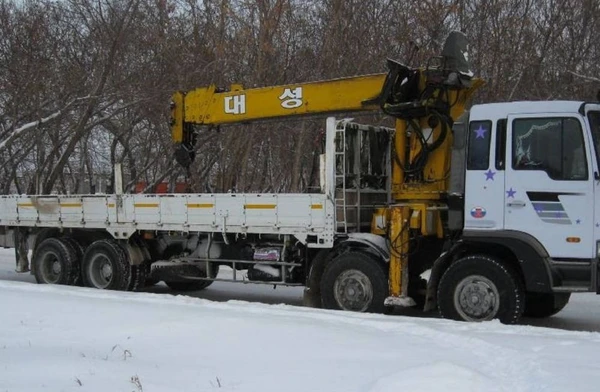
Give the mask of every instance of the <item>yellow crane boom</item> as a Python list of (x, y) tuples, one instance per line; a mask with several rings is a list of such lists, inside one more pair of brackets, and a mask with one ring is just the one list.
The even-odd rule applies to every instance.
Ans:
[(247, 123), (260, 120), (316, 115), (325, 115), (343, 112), (372, 111), (379, 110), (378, 99), (388, 74), (382, 73), (311, 82), (246, 89), (240, 84), (233, 84), (226, 92), (214, 85), (195, 89), (188, 92), (179, 91), (173, 94), (171, 106), (171, 127), (172, 139), (176, 146), (176, 159), (184, 166), (188, 166), (193, 159), (193, 148), (196, 142), (194, 130), (194, 126), (219, 126), (229, 124)]
[(379, 110), (379, 107), (374, 100), (379, 96), (387, 74), (383, 73), (321, 81), (246, 89), (240, 84), (233, 84), (228, 91), (219, 91), (215, 85), (195, 89), (186, 93), (178, 92), (173, 96), (173, 116), (175, 123), (172, 128), (172, 137), (174, 142), (183, 142), (183, 123), (193, 123), (199, 125), (217, 125), (246, 122), (282, 117), (287, 117), (316, 114), (320, 115), (348, 111)]

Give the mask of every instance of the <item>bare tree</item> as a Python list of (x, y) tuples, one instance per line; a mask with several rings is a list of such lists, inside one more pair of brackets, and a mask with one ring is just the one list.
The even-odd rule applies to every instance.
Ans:
[[(323, 123), (309, 119), (223, 127), (219, 130), (198, 129), (197, 159), (186, 174), (174, 163), (170, 138), (168, 106), (172, 92), (213, 84), (226, 89), (233, 83), (242, 83), (248, 88), (386, 71), (385, 58), (394, 58), (413, 67), (425, 64), (440, 50), (446, 35), (454, 29), (465, 31), (471, 42), (470, 56), (475, 72), (488, 82), (474, 99), (480, 102), (525, 99), (594, 99), (599, 86), (600, 42), (600, 5), (597, 0), (431, 0), (416, 2), (405, 0), (69, 0), (32, 0), (25, 2), (0, 0), (0, 192), (78, 192), (101, 179), (110, 179), (113, 163), (123, 163), (129, 192), (140, 186), (151, 193), (160, 182), (173, 183), (187, 179), (192, 191), (303, 192), (317, 184), (316, 153), (320, 147)], [(378, 114), (360, 115), (360, 120), (384, 123), (389, 120)]]

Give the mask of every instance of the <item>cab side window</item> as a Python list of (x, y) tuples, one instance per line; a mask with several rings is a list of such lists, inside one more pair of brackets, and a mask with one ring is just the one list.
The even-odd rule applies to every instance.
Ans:
[(499, 119), (496, 123), (496, 138), (495, 161), (495, 166), (497, 170), (505, 170), (506, 143), (506, 139), (507, 119)]
[(487, 170), (489, 167), (491, 132), (492, 121), (474, 121), (469, 124), (469, 130), (468, 138), (469, 140), (468, 149), (467, 170)]
[(512, 160), (512, 169), (517, 170), (534, 170), (546, 172), (552, 180), (588, 180), (588, 172), (584, 141), (580, 122), (575, 118), (541, 118), (529, 119), (517, 119), (513, 121)]
[(588, 113), (588, 118), (591, 128), (593, 141), (595, 146), (595, 151), (598, 167), (600, 167), (600, 112), (596, 111), (592, 111)]

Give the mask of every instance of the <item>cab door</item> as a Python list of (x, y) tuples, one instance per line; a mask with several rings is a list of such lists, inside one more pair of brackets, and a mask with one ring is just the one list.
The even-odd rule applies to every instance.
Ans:
[[(585, 114), (592, 138), (592, 151), (591, 155), (594, 168), (594, 191), (596, 195), (600, 195), (600, 104), (585, 104)], [(600, 200), (595, 197), (594, 217), (595, 215), (594, 223), (594, 241), (600, 241)]]
[(577, 114), (539, 114), (532, 115), (521, 115), (507, 116), (506, 165), (504, 189), (505, 213), (505, 229), (517, 231), (531, 235), (541, 243), (552, 258), (573, 258), (590, 259), (594, 256), (595, 245), (593, 233), (595, 225), (594, 216), (594, 177), (590, 157), (590, 141), (587, 134), (584, 119)]

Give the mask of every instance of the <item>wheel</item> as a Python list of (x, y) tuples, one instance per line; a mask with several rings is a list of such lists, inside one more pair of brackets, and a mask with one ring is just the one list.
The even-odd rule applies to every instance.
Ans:
[(131, 275), (129, 284), (127, 290), (130, 291), (139, 291), (146, 287), (147, 277), (147, 267), (144, 264), (131, 266)]
[(77, 279), (79, 272), (79, 266), (75, 249), (69, 242), (61, 238), (47, 238), (40, 243), (36, 250), (33, 258), (34, 272), (37, 283), (68, 285), (73, 285)]
[(96, 241), (88, 247), (83, 257), (83, 262), (82, 275), (85, 286), (101, 289), (116, 290), (126, 291), (130, 286), (131, 267), (126, 252), (114, 239)]
[(511, 324), (518, 322), (524, 310), (524, 291), (522, 282), (512, 269), (493, 258), (482, 255), (475, 255), (459, 259), (450, 266), (443, 275), (439, 283), (437, 296), (440, 315), (445, 318), (463, 321), (486, 321), (498, 318), (502, 323)]
[[(178, 291), (198, 291), (203, 290), (210, 286), (215, 281), (191, 280), (189, 281), (165, 281), (166, 285), (173, 290)], [(212, 268), (212, 277), (216, 277), (218, 274), (219, 266), (215, 264)], [(199, 277), (203, 277), (204, 275), (202, 272), (195, 275)]]
[(76, 274), (75, 279), (72, 285), (78, 286), (82, 286), (83, 282), (81, 274), (81, 265), (85, 249), (78, 241), (71, 237), (62, 237), (61, 240), (67, 242), (74, 249), (76, 257), (76, 261), (75, 265), (77, 270), (73, 272)]
[(321, 295), (323, 307), (329, 309), (339, 309), (360, 312), (381, 313), (385, 311), (384, 302), (388, 292), (388, 281), (383, 265), (373, 257), (361, 252), (347, 252), (333, 259), (326, 267), (321, 280)]
[(540, 318), (544, 318), (549, 317), (561, 311), (568, 304), (571, 294), (569, 293), (538, 293), (528, 292), (526, 295), (526, 301), (524, 315), (525, 317)]

